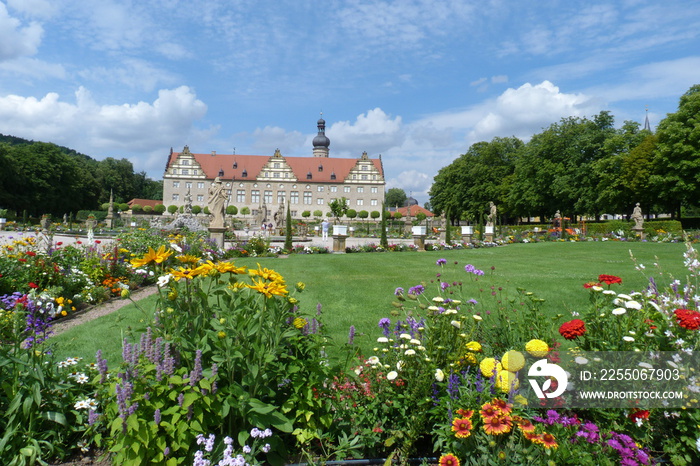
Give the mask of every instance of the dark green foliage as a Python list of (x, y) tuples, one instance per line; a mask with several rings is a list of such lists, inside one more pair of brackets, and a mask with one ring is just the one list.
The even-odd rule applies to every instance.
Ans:
[(285, 227), (285, 243), (284, 248), (287, 250), (293, 250), (292, 237), (292, 220), (290, 208), (290, 204), (287, 204), (286, 216)]

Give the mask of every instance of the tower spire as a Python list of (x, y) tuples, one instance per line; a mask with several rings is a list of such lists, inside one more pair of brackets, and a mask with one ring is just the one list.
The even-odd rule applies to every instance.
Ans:
[(644, 127), (644, 131), (645, 130), (651, 131), (651, 128), (648, 116), (648, 108), (647, 106), (645, 110), (646, 112)]
[(330, 141), (325, 134), (325, 121), (322, 117), (322, 111), (321, 116), (317, 122), (318, 134), (313, 140), (313, 157), (329, 157), (329, 149)]

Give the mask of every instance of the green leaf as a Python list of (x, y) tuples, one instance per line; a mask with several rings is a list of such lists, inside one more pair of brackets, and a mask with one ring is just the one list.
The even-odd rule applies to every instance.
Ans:
[(67, 420), (64, 414), (57, 412), (49, 411), (51, 412), (43, 412), (39, 415), (43, 418), (57, 423), (63, 425), (67, 425)]

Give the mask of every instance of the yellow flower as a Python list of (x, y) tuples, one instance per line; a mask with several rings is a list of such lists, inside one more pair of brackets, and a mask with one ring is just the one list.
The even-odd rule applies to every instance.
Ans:
[(278, 273), (273, 270), (261, 267), (258, 262), (258, 270), (252, 269), (249, 270), (249, 274), (252, 276), (259, 276), (266, 280), (272, 281), (276, 281), (284, 283), (283, 277)]
[(296, 290), (299, 292), (303, 291), (305, 288), (305, 283), (303, 282), (297, 282), (295, 286)]
[(508, 392), (512, 389), (517, 389), (519, 386), (519, 381), (516, 377), (514, 373), (507, 370), (500, 370), (497, 375), (495, 382), (497, 388), (503, 392)]
[(236, 267), (233, 262), (219, 262), (215, 264), (212, 263), (213, 268), (214, 268), (220, 273), (244, 274), (247, 273), (247, 268), (244, 266), (240, 267)]
[(178, 255), (180, 256), (176, 256), (176, 258), (179, 262), (187, 264), (196, 264), (199, 262), (199, 258), (197, 256), (191, 255)]
[(299, 304), (297, 303), (299, 302), (296, 298), (290, 297), (289, 296), (288, 301), (289, 303), (293, 305)]
[(154, 251), (153, 247), (149, 247), (149, 251), (140, 259), (132, 259), (131, 263), (133, 267), (138, 268), (144, 265), (148, 264), (152, 262), (159, 264), (163, 262), (169, 258), (173, 253), (172, 251), (167, 251), (164, 245), (161, 245), (158, 250), (159, 251)]
[(226, 337), (226, 333), (223, 331), (219, 331), (217, 335), (219, 339), (222, 339)]
[(262, 280), (253, 280), (253, 285), (246, 285), (247, 287), (255, 290), (269, 298), (275, 295), (284, 295), (288, 293), (288, 292), (283, 282), (277, 281), (266, 282)]
[(171, 269), (169, 273), (172, 275), (174, 280), (178, 281), (181, 279), (192, 279), (200, 273), (194, 272), (198, 269), (192, 269), (180, 267), (177, 269)]
[(476, 364), (477, 362), (476, 356), (472, 353), (466, 353), (462, 358), (460, 361), (464, 364), (471, 365)]
[(481, 352), (482, 350), (482, 346), (479, 342), (475, 341), (471, 341), (465, 344), (467, 350), (473, 352)]
[(308, 323), (307, 319), (300, 317), (296, 317), (293, 322), (293, 326), (298, 329), (301, 329), (305, 327)]
[(520, 370), (524, 367), (525, 363), (525, 359), (522, 353), (514, 350), (510, 350), (504, 354), (501, 361), (503, 368), (507, 370), (512, 372), (516, 372)]
[(542, 340), (536, 339), (532, 339), (524, 346), (527, 352), (534, 357), (545, 357), (549, 350), (548, 344)]
[(496, 361), (495, 358), (484, 358), (481, 362), (479, 367), (483, 376), (489, 378), (494, 376), (494, 371), (497, 373), (502, 370), (502, 366), (500, 362)]

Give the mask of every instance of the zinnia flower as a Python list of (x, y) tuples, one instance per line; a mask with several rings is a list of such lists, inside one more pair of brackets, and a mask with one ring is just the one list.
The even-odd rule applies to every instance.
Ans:
[(387, 380), (391, 380), (390, 381), (395, 379), (398, 377), (398, 373), (395, 371), (391, 371), (386, 375)]
[(676, 317), (678, 325), (685, 329), (692, 330), (696, 330), (700, 329), (700, 312), (695, 311), (687, 309), (677, 309), (673, 311)]
[(460, 462), (459, 460), (455, 455), (451, 454), (444, 454), (446, 455), (442, 455), (439, 459), (439, 465), (442, 466), (460, 466)]
[(586, 331), (585, 324), (582, 320), (578, 319), (574, 319), (561, 325), (559, 329), (559, 333), (568, 340), (572, 340), (580, 336), (584, 335)]
[(623, 280), (619, 277), (611, 275), (601, 274), (598, 278), (598, 282), (604, 283), (608, 285), (617, 284), (621, 284)]

